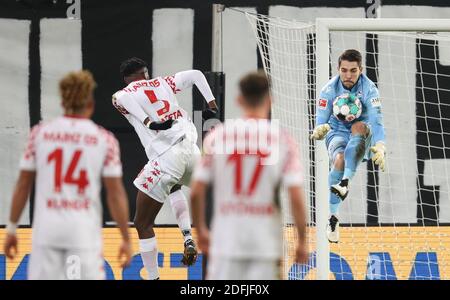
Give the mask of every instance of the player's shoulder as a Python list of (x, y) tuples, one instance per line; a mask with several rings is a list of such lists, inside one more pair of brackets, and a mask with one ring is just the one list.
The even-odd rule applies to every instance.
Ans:
[(324, 86), (321, 91), (321, 95), (330, 95), (334, 93), (336, 89), (339, 78), (339, 77), (340, 76), (336, 75), (327, 82)]
[(120, 90), (119, 90), (114, 93), (113, 92), (112, 99), (113, 101), (117, 99), (119, 99), (124, 95), (127, 93), (122, 89)]
[(375, 92), (378, 92), (378, 89), (375, 83), (368, 77), (364, 74), (361, 74), (361, 82), (362, 86), (365, 90), (367, 94), (371, 94)]
[[(217, 144), (217, 140), (220, 132), (224, 131), (223, 130), (223, 126), (222, 124), (218, 124), (210, 129), (208, 133), (205, 136), (203, 142), (202, 152), (209, 155), (215, 153), (215, 148)], [(221, 133), (220, 135), (223, 136)]]
[(48, 121), (44, 121), (42, 120), (37, 124), (31, 127), (30, 132), (30, 138), (36, 138), (43, 130), (44, 129), (53, 127), (53, 126), (57, 119), (55, 119)]
[(210, 129), (209, 128), (209, 132), (205, 135), (205, 139), (212, 140), (216, 138), (221, 135), (223, 135), (225, 127), (224, 128), (224, 123), (221, 123), (216, 125)]
[(98, 134), (98, 136), (102, 144), (107, 146), (106, 147), (109, 149), (118, 149), (120, 148), (118, 140), (112, 132), (106, 129), (100, 125), (94, 123), (96, 127)]
[(86, 121), (90, 119), (79, 118), (77, 117), (69, 117), (65, 115), (62, 115), (48, 120), (41, 120), (39, 123), (32, 127), (32, 131), (40, 132), (47, 131), (53, 131), (51, 130), (60, 131), (65, 129), (68, 127), (72, 127), (72, 125), (66, 121), (68, 120), (68, 119), (76, 121), (77, 120), (81, 120)]
[(107, 141), (114, 140), (116, 140), (116, 138), (114, 134), (113, 133), (102, 126), (92, 121), (91, 121), (93, 126), (94, 126), (96, 131), (99, 136), (103, 138)]
[(127, 92), (123, 89), (121, 89), (113, 94), (111, 99), (113, 106), (115, 106), (121, 113), (125, 114), (129, 113), (122, 107), (123, 104), (121, 103), (127, 103), (125, 102), (130, 101), (126, 99), (130, 98), (129, 93)]
[(176, 84), (175, 77), (176, 74), (172, 74), (174, 75), (169, 75), (162, 77), (161, 76), (161, 81), (163, 85), (164, 85), (168, 88), (175, 94), (180, 91), (177, 86)]
[(54, 123), (58, 119), (51, 119), (53, 120), (48, 121), (50, 120), (43, 121), (45, 120), (40, 120), (38, 123), (31, 127), (31, 131), (38, 131)]

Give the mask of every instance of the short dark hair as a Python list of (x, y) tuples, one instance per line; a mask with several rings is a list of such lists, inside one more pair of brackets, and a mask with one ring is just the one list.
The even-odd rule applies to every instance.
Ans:
[(122, 78), (124, 78), (132, 74), (145, 67), (147, 67), (147, 63), (143, 60), (139, 58), (135, 57), (132, 57), (122, 62), (120, 66), (120, 71)]
[(246, 75), (241, 79), (239, 83), (240, 91), (243, 97), (245, 102), (251, 106), (254, 107), (258, 106), (262, 104), (265, 97), (269, 92), (269, 81), (266, 75), (262, 70), (257, 72), (252, 72)]
[(353, 49), (346, 49), (340, 56), (338, 61), (338, 65), (340, 68), (341, 63), (343, 60), (351, 62), (357, 61), (359, 67), (361, 68), (362, 66), (362, 57), (361, 53), (357, 50)]

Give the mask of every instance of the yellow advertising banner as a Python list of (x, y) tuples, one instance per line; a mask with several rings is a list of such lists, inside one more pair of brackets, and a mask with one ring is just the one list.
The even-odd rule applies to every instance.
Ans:
[[(340, 243), (330, 243), (330, 279), (355, 280), (371, 279), (376, 280), (388, 280), (392, 279), (405, 280), (411, 279), (415, 280), (424, 279), (450, 279), (450, 226), (431, 226), (427, 227), (417, 226), (361, 226), (357, 227), (340, 227)], [(297, 266), (293, 263), (293, 243), (289, 243), (286, 273), (287, 279), (315, 279), (315, 273), (311, 267)], [(310, 228), (308, 234), (311, 238), (311, 249), (315, 249), (315, 228)], [(293, 240), (295, 233), (291, 226), (285, 232), (285, 240)], [(315, 266), (315, 256), (312, 252), (309, 265)]]
[[(165, 228), (155, 228), (155, 232), (158, 244), (158, 262), (160, 269), (160, 278), (169, 280), (192, 279), (202, 279), (202, 257), (200, 254), (196, 263), (188, 268), (181, 264), (181, 260), (184, 247), (182, 234), (178, 228), (169, 227)], [(120, 243), (120, 234), (118, 229), (114, 228), (103, 228), (105, 268), (108, 279), (129, 279), (133, 280), (142, 279), (146, 279), (147, 275), (143, 267), (139, 252), (139, 240), (135, 229), (130, 228), (129, 232), (132, 240), (134, 255), (131, 265), (127, 269), (122, 269), (117, 258), (118, 250)], [(3, 247), (5, 236), (5, 229), (0, 229), (0, 279), (26, 279), (26, 267), (28, 261), (28, 257), (31, 252), (31, 229), (18, 229), (19, 253), (13, 261), (6, 258), (3, 252)]]
[[(450, 227), (407, 227), (382, 226), (384, 227), (341, 227), (340, 232), (341, 236), (339, 244), (330, 244), (330, 279), (349, 280), (379, 279), (384, 280), (398, 279), (402, 280), (413, 279), (450, 279)], [(186, 267), (181, 263), (183, 248), (183, 238), (178, 228), (170, 227), (158, 227), (155, 231), (158, 242), (158, 262), (160, 269), (161, 279), (173, 280), (202, 279), (202, 262), (203, 258), (201, 254), (194, 266)], [(131, 265), (123, 270), (119, 265), (117, 255), (120, 239), (119, 231), (115, 228), (103, 228), (105, 267), (108, 279), (118, 279), (133, 280), (146, 279), (146, 273), (143, 267), (139, 252), (138, 239), (135, 229), (130, 229), (133, 245), (134, 255)], [(0, 229), (0, 279), (26, 279), (26, 271), (28, 259), (31, 249), (31, 229), (22, 228), (18, 230), (19, 252), (14, 260), (7, 260), (2, 250), (5, 236), (5, 229)], [(298, 265), (293, 262), (293, 245), (294, 233), (293, 228), (286, 228), (285, 235), (288, 244), (284, 278), (289, 279), (314, 279), (315, 253), (311, 251), (309, 265)], [(310, 247), (314, 250), (314, 229), (310, 229), (308, 234), (313, 238)]]

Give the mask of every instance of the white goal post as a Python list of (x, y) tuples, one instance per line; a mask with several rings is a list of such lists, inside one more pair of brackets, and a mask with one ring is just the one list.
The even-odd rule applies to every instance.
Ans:
[[(285, 205), (282, 212), (285, 224), (284, 263), (283, 278), (295, 279), (339, 279), (425, 279), (450, 278), (450, 171), (450, 19), (410, 19), (318, 18), (315, 23), (310, 23), (245, 12), (255, 35), (263, 66), (271, 81), (272, 105), (272, 117), (280, 121), (280, 125), (289, 131), (298, 142), (304, 167), (308, 212), (308, 238), (312, 255), (307, 265), (296, 265), (293, 260), (296, 237), (289, 206)], [(329, 193), (328, 178), (330, 163), (324, 141), (312, 141), (308, 139), (314, 127), (316, 102), (321, 90), (331, 77), (337, 74), (337, 57), (346, 49), (356, 48), (362, 53), (364, 73), (378, 85), (383, 106), (387, 151), (386, 172), (380, 172), (369, 162), (360, 165), (351, 186), (349, 195), (340, 207), (341, 238), (339, 244), (329, 244), (325, 233), (329, 215)]]
[[(327, 83), (330, 78), (329, 74), (330, 56), (330, 31), (367, 31), (374, 32), (391, 31), (402, 32), (406, 31), (419, 32), (450, 32), (450, 19), (396, 19), (398, 18), (378, 19), (342, 18), (317, 18), (315, 26), (316, 34), (316, 95), (318, 96), (323, 86)], [(317, 279), (325, 280), (329, 279), (330, 261), (329, 254), (330, 252), (329, 243), (326, 237), (326, 226), (328, 221), (329, 209), (328, 194), (329, 196), (329, 188), (326, 180), (318, 180), (316, 183), (316, 205), (317, 261)], [(321, 140), (316, 148), (316, 170), (317, 178), (327, 178), (329, 170), (328, 156), (324, 142)]]

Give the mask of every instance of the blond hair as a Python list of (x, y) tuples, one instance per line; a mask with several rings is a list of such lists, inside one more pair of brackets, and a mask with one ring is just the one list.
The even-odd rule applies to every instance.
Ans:
[(91, 72), (86, 70), (77, 71), (71, 72), (64, 76), (59, 83), (59, 88), (62, 99), (62, 105), (66, 112), (70, 114), (77, 113), (81, 112), (86, 106), (88, 102), (89, 97), (96, 86), (96, 83)]

